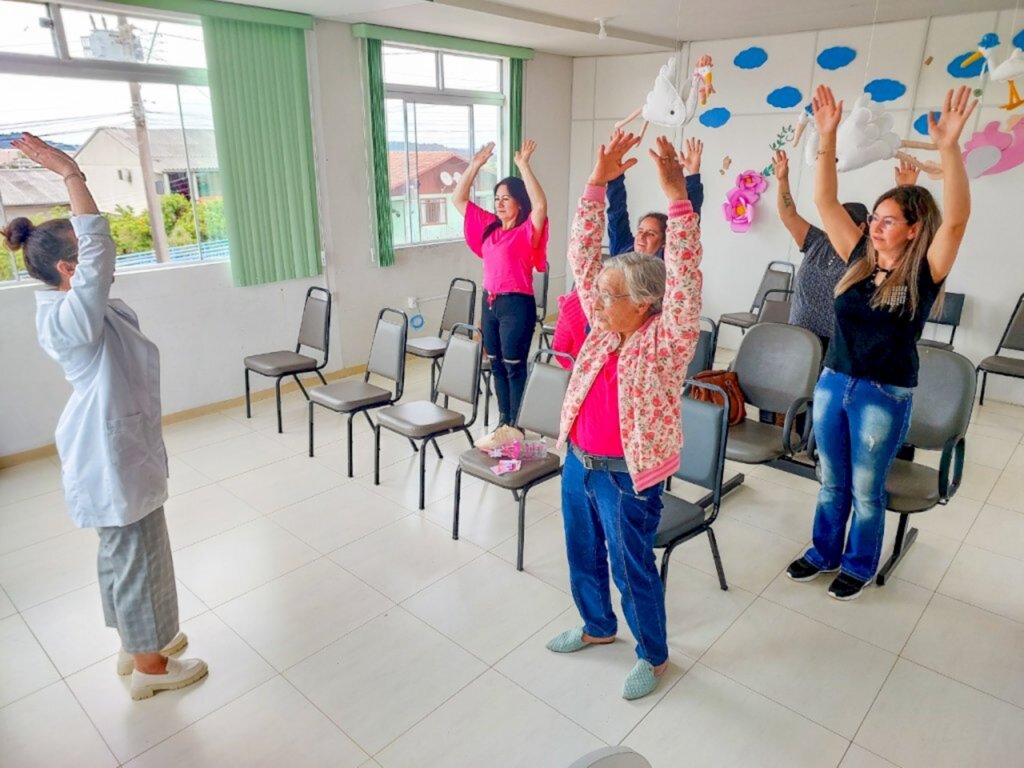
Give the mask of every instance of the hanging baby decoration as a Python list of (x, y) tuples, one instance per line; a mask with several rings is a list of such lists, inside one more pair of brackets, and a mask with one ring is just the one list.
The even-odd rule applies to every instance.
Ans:
[(754, 170), (743, 171), (737, 178), (735, 187), (727, 193), (727, 200), (723, 205), (723, 211), (733, 233), (748, 233), (754, 219), (755, 206), (761, 195), (767, 188), (767, 181), (762, 173)]
[(1002, 130), (999, 121), (989, 122), (982, 131), (974, 133), (964, 145), (963, 156), (968, 176), (972, 178), (1002, 173), (1024, 163), (1024, 119), (1011, 120), (1012, 124), (1008, 132)]
[(676, 57), (670, 58), (667, 64), (662, 66), (652, 89), (647, 95), (645, 104), (615, 125), (615, 129), (620, 129), (641, 115), (644, 120), (641, 136), (645, 133), (648, 124), (652, 123), (671, 128), (678, 128), (690, 122), (696, 113), (698, 103), (705, 106), (708, 99), (715, 91), (712, 82), (712, 58), (703, 54), (698, 60), (690, 78), (686, 83), (682, 93), (676, 90), (672, 82), (676, 66)]
[(1016, 78), (1024, 77), (1024, 51), (1021, 50), (1020, 43), (1024, 43), (1024, 34), (1018, 34), (1011, 43), (1013, 47), (1008, 57), (1001, 62), (994, 61), (991, 51), (1000, 45), (1000, 38), (995, 33), (989, 33), (984, 36), (979, 43), (977, 50), (962, 61), (961, 67), (966, 68), (975, 62), (984, 59), (985, 63), (983, 70), (988, 72), (990, 81), (1008, 83), (1008, 101), (1000, 107), (1008, 111), (1012, 111), (1024, 105), (1024, 101), (1018, 92), (1014, 82)]

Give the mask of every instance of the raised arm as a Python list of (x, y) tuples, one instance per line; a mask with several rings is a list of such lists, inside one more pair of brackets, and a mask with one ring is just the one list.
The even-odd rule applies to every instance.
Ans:
[(514, 160), (524, 182), (531, 205), (531, 212), (530, 217), (534, 232), (533, 239), (533, 247), (538, 248), (542, 240), (544, 226), (547, 220), (547, 198), (530, 165), (530, 159), (537, 146), (535, 141), (528, 139), (523, 142), (521, 149), (515, 152)]
[(797, 211), (790, 187), (788, 158), (785, 150), (776, 150), (772, 159), (772, 163), (777, 182), (777, 206), (780, 219), (793, 238), (798, 248), (802, 250), (811, 225)]
[(634, 250), (634, 235), (631, 229), (627, 201), (627, 192), (625, 184), (625, 174), (609, 181), (606, 188), (607, 206), (607, 226), (610, 254), (614, 256)]
[(695, 214), (700, 218), (704, 197), (704, 190), (700, 175), (703, 147), (703, 143), (700, 139), (688, 138), (685, 144), (685, 148), (681, 153), (680, 159), (686, 175), (686, 192)]
[(935, 121), (932, 112), (928, 113), (929, 134), (939, 149), (943, 174), (943, 220), (927, 253), (927, 258), (933, 280), (939, 282), (947, 277), (955, 262), (971, 211), (971, 202), (969, 184), (959, 142), (962, 130), (979, 102), (970, 99), (970, 88), (961, 87), (955, 91), (948, 90), (939, 120)]
[(823, 228), (833, 247), (844, 262), (848, 260), (863, 234), (850, 218), (838, 200), (838, 182), (836, 166), (836, 135), (838, 126), (842, 118), (843, 101), (836, 103), (830, 87), (820, 85), (812, 102), (815, 123), (819, 138), (819, 145), (815, 166), (815, 177), (814, 200), (821, 219)]
[(481, 168), (485, 165), (492, 155), (495, 146), (493, 142), (488, 142), (474, 155), (452, 194), (452, 201), (458, 212), (464, 216), (470, 197), (470, 191)]

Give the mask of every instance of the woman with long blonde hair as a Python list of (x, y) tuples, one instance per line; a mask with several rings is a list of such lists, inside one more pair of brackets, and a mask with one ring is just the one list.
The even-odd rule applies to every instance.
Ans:
[[(877, 571), (883, 539), (886, 504), (885, 480), (909, 429), (914, 387), (918, 384), (919, 361), (916, 347), (925, 323), (954, 264), (970, 213), (969, 184), (959, 145), (960, 134), (976, 106), (967, 87), (948, 91), (939, 120), (928, 115), (929, 134), (940, 151), (943, 174), (943, 213), (928, 190), (915, 185), (894, 187), (879, 197), (868, 220), (867, 236), (853, 223), (839, 202), (835, 151), (837, 130), (843, 110), (827, 86), (819, 86), (812, 105), (820, 141), (815, 174), (815, 202), (829, 240), (849, 267), (836, 287), (834, 333), (814, 395), (814, 429), (821, 462), (821, 482), (813, 528), (813, 546), (787, 569), (790, 579), (808, 582), (822, 573), (840, 571), (827, 590), (830, 596), (842, 600), (856, 599)], [(852, 507), (852, 522), (846, 534)]]

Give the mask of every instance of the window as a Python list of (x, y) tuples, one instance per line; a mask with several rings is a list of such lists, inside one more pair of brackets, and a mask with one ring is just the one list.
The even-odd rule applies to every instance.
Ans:
[[(209, 93), (205, 84), (205, 59), (199, 20), (180, 16), (140, 16), (80, 7), (0, 0), (0, 85), (5, 107), (0, 117), (0, 221), (22, 216), (38, 221), (70, 215), (66, 190), (61, 179), (31, 163), (9, 145), (23, 131), (30, 131), (70, 153), (82, 167), (101, 212), (110, 222), (118, 253), (118, 268), (227, 259), (229, 253)], [(25, 280), (24, 264), (0, 244), (0, 281)]]
[(491, 161), (479, 172), (470, 199), (488, 210), (492, 209), (494, 184), (502, 177), (505, 104), (503, 85), (507, 68), (503, 58), (454, 54), (446, 51), (385, 44), (382, 48), (393, 238), (396, 246), (462, 239), (462, 217), (454, 214), (451, 196), (476, 150), (490, 141), (496, 144)]

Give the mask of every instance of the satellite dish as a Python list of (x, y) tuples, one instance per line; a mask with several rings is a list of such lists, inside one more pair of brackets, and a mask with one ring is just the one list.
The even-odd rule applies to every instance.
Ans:
[(460, 172), (456, 171), (452, 176), (453, 179), (455, 183), (458, 183), (462, 178), (463, 174)]
[(447, 186), (453, 184), (454, 181), (452, 175), (447, 171), (443, 171), (439, 174), (443, 185)]

